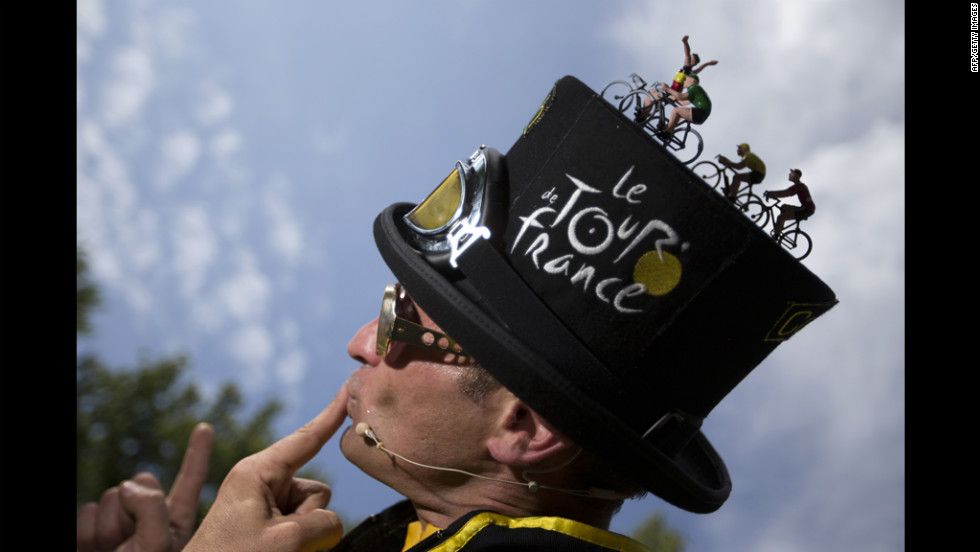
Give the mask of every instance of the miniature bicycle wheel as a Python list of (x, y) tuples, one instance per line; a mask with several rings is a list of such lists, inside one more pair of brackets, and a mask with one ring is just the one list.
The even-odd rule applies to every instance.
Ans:
[(625, 95), (619, 102), (618, 106), (619, 110), (639, 124), (647, 126), (651, 116), (657, 110), (651, 109), (643, 120), (636, 120), (640, 112), (647, 100), (653, 103), (653, 96), (646, 90), (641, 89), (637, 90), (633, 90)]
[(673, 134), (669, 136), (655, 133), (658, 128), (666, 128), (667, 121), (658, 114), (647, 126), (647, 130), (654, 134), (657, 139), (664, 143), (665, 147), (672, 152), (683, 164), (690, 164), (699, 157), (703, 150), (703, 141), (699, 133), (686, 122), (679, 124), (674, 130)]
[(787, 249), (797, 260), (801, 260), (807, 257), (810, 253), (812, 249), (812, 241), (809, 235), (800, 230), (791, 230), (781, 235), (779, 241), (780, 245)]
[(748, 193), (743, 193), (738, 196), (736, 204), (740, 205), (740, 208), (751, 221), (761, 228), (763, 228), (768, 224), (770, 217), (768, 206), (755, 195)]
[(608, 83), (599, 95), (607, 101), (618, 106), (619, 104), (633, 89), (631, 85), (625, 81), (619, 80)]
[(703, 150), (703, 141), (699, 133), (688, 125), (683, 125), (675, 131), (672, 142), (676, 142), (679, 147), (675, 150), (675, 154), (682, 163), (689, 164), (696, 160), (701, 154)]
[(703, 160), (693, 165), (690, 169), (713, 188), (718, 190), (722, 180), (722, 169), (716, 164), (709, 160)]
[(600, 94), (600, 96), (610, 102), (617, 101), (626, 95), (630, 91), (632, 90), (632, 86), (624, 80), (617, 80), (611, 82), (604, 87)]

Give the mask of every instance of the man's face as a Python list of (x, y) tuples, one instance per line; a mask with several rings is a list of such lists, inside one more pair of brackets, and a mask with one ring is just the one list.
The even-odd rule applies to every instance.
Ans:
[[(378, 318), (360, 328), (348, 345), (348, 354), (363, 365), (349, 376), (347, 384), (350, 395), (348, 413), (355, 427), (360, 422), (367, 423), (387, 449), (420, 463), (469, 471), (484, 470), (490, 458), (485, 445), (495, 420), (494, 399), (479, 406), (462, 391), (461, 382), (470, 368), (468, 358), (393, 341), (383, 359), (376, 352)], [(349, 430), (342, 437), (341, 448), (345, 457), (365, 472), (403, 494), (411, 492), (412, 486), (426, 479), (446, 476), (442, 473), (419, 468), (393, 458), (375, 447), (373, 442)], [(421, 309), (409, 309), (418, 324), (430, 329), (442, 331)]]

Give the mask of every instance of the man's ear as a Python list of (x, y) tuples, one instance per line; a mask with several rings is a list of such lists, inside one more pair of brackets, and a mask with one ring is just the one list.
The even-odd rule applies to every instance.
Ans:
[(560, 433), (537, 413), (514, 396), (504, 408), (493, 433), (487, 442), (488, 449), (495, 460), (505, 465), (523, 467), (534, 465), (553, 454), (569, 447), (570, 441)]

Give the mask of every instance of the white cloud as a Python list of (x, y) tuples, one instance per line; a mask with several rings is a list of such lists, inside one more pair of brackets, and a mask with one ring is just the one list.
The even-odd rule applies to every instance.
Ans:
[(114, 127), (132, 122), (139, 114), (146, 100), (152, 91), (155, 78), (151, 58), (147, 51), (132, 46), (122, 48), (114, 55), (112, 63), (112, 77), (102, 88), (102, 116), (105, 123)]
[(349, 133), (346, 127), (336, 127), (331, 129), (327, 129), (320, 127), (314, 127), (311, 132), (311, 141), (314, 151), (326, 156), (334, 155), (343, 151), (347, 145), (349, 138)]
[(265, 275), (260, 272), (252, 255), (247, 253), (241, 253), (238, 257), (238, 269), (236, 273), (219, 285), (217, 293), (221, 305), (227, 313), (235, 319), (245, 323), (251, 323), (259, 319), (264, 315), (271, 292), (271, 287)]
[(128, 167), (126, 161), (106, 138), (102, 128), (92, 120), (86, 120), (78, 125), (77, 140), (77, 172), (90, 177), (90, 183), (94, 185), (107, 205), (109, 211), (103, 214), (111, 218), (123, 218), (132, 211), (136, 202), (136, 193), (129, 180)]
[(248, 392), (253, 392), (262, 388), (267, 380), (266, 370), (274, 349), (273, 341), (266, 328), (256, 323), (249, 323), (236, 330), (226, 343), (227, 351), (246, 368), (242, 378), (235, 378), (244, 384)]
[(199, 158), (201, 147), (199, 138), (189, 130), (182, 130), (172, 133), (163, 139), (161, 147), (161, 167), (158, 174), (157, 183), (164, 188), (168, 188), (194, 168)]
[(271, 227), (268, 234), (270, 245), (285, 261), (292, 263), (296, 261), (302, 253), (304, 242), (304, 236), (297, 217), (288, 202), (291, 185), (284, 176), (275, 177), (265, 192), (266, 199), (263, 203), (266, 217)]
[(879, 296), (900, 297), (904, 284), (905, 182), (904, 125), (877, 120), (864, 134), (849, 142), (817, 148), (800, 163), (818, 206), (818, 211), (806, 224), (815, 241), (812, 268), (829, 281), (845, 285), (856, 297)]
[(234, 103), (232, 96), (225, 90), (213, 84), (209, 84), (204, 87), (203, 97), (196, 109), (196, 114), (198, 122), (206, 126), (210, 126), (227, 119), (232, 114)]
[(225, 159), (238, 152), (241, 148), (242, 138), (239, 132), (229, 129), (223, 129), (211, 139), (209, 149), (210, 153), (218, 159)]
[(119, 239), (126, 252), (130, 267), (136, 273), (148, 271), (156, 267), (162, 256), (160, 238), (158, 230), (158, 216), (155, 211), (148, 209), (140, 209), (126, 224), (126, 231), (122, 233)]
[(101, 36), (105, 31), (107, 27), (107, 21), (102, 0), (77, 0), (76, 7), (77, 32), (83, 34), (90, 36)]
[(302, 382), (306, 376), (308, 363), (307, 356), (303, 350), (297, 348), (289, 350), (283, 355), (276, 364), (275, 372), (280, 382), (288, 386), (296, 385)]
[(122, 283), (121, 288), (124, 298), (129, 307), (136, 313), (141, 314), (147, 314), (153, 311), (154, 302), (152, 294), (148, 287), (136, 279), (128, 279)]
[[(708, 155), (733, 150), (736, 143), (747, 141), (776, 166), (794, 164), (814, 146), (863, 134), (878, 115), (901, 121), (904, 116), (904, 39), (902, 10), (887, 2), (848, 3), (843, 0), (799, 3), (772, 0), (695, 2), (631, 4), (611, 25), (607, 35), (624, 51), (616, 66), (625, 67), (625, 75), (634, 70), (649, 80), (668, 80), (680, 66), (683, 52), (680, 37), (689, 33), (692, 50), (707, 59), (717, 59), (720, 64), (705, 69), (701, 76), (713, 103), (712, 114), (700, 129)], [(867, 21), (875, 21), (875, 32), (868, 32)], [(704, 17), (704, 10), (710, 10), (714, 17)], [(894, 25), (894, 32), (881, 32)]]
[(180, 287), (185, 296), (193, 297), (201, 288), (218, 251), (218, 245), (206, 207), (199, 205), (187, 205), (179, 209), (174, 221), (171, 236), (174, 252), (174, 265), (178, 278)]
[(136, 205), (136, 193), (129, 180), (127, 164), (106, 138), (101, 127), (91, 119), (79, 122), (76, 137), (76, 214), (77, 218), (76, 225), (78, 236), (89, 256), (91, 270), (95, 278), (117, 284), (126, 272), (120, 254), (114, 250), (114, 241), (118, 238), (126, 220), (131, 217)]
[(76, 6), (77, 33), (76, 38), (76, 58), (80, 61), (91, 59), (91, 42), (104, 34), (107, 28), (107, 21), (102, 0), (78, 0)]
[(189, 302), (190, 316), (194, 323), (196, 329), (204, 333), (210, 334), (220, 330), (227, 321), (227, 316), (219, 301), (208, 294), (200, 294), (197, 299)]
[(162, 54), (171, 58), (178, 58), (189, 55), (193, 50), (194, 38), (192, 31), (197, 22), (196, 12), (191, 8), (177, 7), (164, 5), (152, 13), (148, 13), (143, 21), (145, 32), (152, 38), (154, 46)]

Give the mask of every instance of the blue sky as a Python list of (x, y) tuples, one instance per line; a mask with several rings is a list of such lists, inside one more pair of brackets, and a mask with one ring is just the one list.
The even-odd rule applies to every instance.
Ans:
[[(596, 89), (636, 71), (650, 80), (669, 80), (682, 61), (681, 35), (689, 34), (693, 50), (720, 63), (701, 73), (714, 110), (702, 128), (706, 157), (735, 155), (735, 145), (747, 140), (770, 168), (762, 189), (782, 189), (789, 167), (802, 168), (819, 210), (805, 225), (816, 246), (804, 263), (837, 291), (841, 304), (775, 352), (714, 410), (703, 428), (729, 465), (734, 489), (728, 504), (710, 516), (687, 514), (652, 497), (626, 505), (612, 528), (627, 533), (651, 511), (660, 511), (688, 537), (694, 551), (896, 550), (905, 547), (905, 347), (905, 227), (904, 4), (884, 0), (730, 1), (439, 1), (413, 2), (78, 0), (77, 9), (77, 231), (105, 300), (92, 337), (78, 344), (116, 366), (132, 366), (140, 355), (190, 354), (190, 376), (208, 393), (233, 378), (252, 405), (273, 396), (288, 403), (276, 431), (285, 435), (319, 412), (356, 365), (344, 352), (351, 334), (376, 315), (383, 286), (393, 279), (372, 244), (371, 222), (392, 201), (419, 201), (452, 167), (483, 143), (506, 152), (557, 79), (569, 73)], [(348, 465), (331, 442), (313, 462), (333, 477), (336, 507), (351, 517), (370, 515), (398, 496)]]

